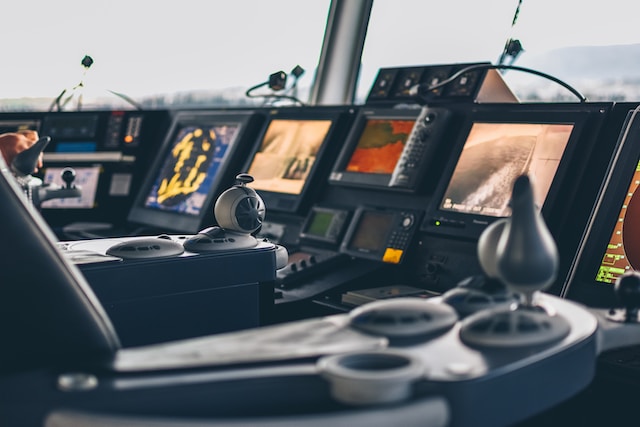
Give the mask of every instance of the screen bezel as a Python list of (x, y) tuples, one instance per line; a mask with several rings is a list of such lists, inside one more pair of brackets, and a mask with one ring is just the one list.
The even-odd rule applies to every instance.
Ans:
[(363, 173), (359, 172), (347, 171), (346, 169), (366, 127), (368, 122), (372, 120), (412, 120), (415, 122), (418, 118), (422, 110), (414, 108), (401, 109), (381, 108), (366, 108), (361, 110), (355, 118), (354, 123), (330, 175), (329, 180), (330, 184), (344, 186), (383, 189), (403, 192), (416, 190), (414, 188), (408, 189), (389, 186), (393, 173), (385, 174)]
[[(304, 240), (311, 240), (317, 242), (323, 242), (333, 244), (338, 244), (344, 233), (348, 224), (350, 217), (350, 211), (346, 209), (323, 206), (312, 206), (302, 226), (300, 233), (300, 238)], [(330, 215), (330, 221), (326, 229), (322, 235), (311, 231), (312, 228), (318, 215)]]
[(553, 221), (562, 217), (558, 212), (567, 208), (558, 197), (566, 191), (573, 195), (574, 190), (569, 189), (572, 184), (563, 179), (574, 165), (573, 160), (579, 155), (578, 146), (582, 138), (587, 138), (585, 130), (591, 125), (590, 121), (596, 122), (594, 115), (604, 116), (605, 112), (601, 105), (569, 104), (509, 104), (505, 105), (479, 105), (470, 109), (466, 114), (446, 165), (427, 209), (427, 213), (421, 226), (422, 231), (474, 240), (478, 238), (486, 227), (502, 217), (440, 209), (441, 204), (470, 132), (474, 123), (555, 124), (573, 124), (573, 128), (544, 202), (540, 209), (552, 232), (555, 226)]
[(267, 209), (267, 214), (272, 211), (277, 213), (294, 214), (304, 214), (311, 200), (310, 195), (326, 180), (326, 176), (321, 176), (322, 172), (327, 169), (327, 164), (333, 161), (333, 155), (337, 148), (345, 126), (349, 124), (345, 117), (353, 113), (353, 109), (342, 107), (337, 108), (325, 107), (306, 107), (296, 108), (289, 107), (269, 110), (265, 121), (245, 164), (243, 171), (248, 173), (256, 155), (262, 147), (263, 140), (273, 120), (283, 120), (306, 121), (311, 120), (324, 121), (329, 120), (331, 123), (301, 190), (298, 194), (270, 191), (263, 189), (255, 188), (256, 192), (261, 196)]
[[(42, 202), (40, 206), (41, 210), (90, 210), (95, 209), (98, 203), (98, 196), (100, 193), (104, 173), (104, 168), (100, 165), (91, 164), (82, 166), (76, 165), (72, 168), (77, 176), (71, 185), (78, 186), (82, 195), (81, 200), (77, 200), (77, 198), (52, 199)], [(66, 185), (62, 178), (62, 172), (68, 167), (62, 166), (55, 166), (49, 165), (43, 169), (43, 174), (47, 183), (56, 185), (64, 189)], [(78, 176), (84, 170), (90, 171), (96, 187), (87, 195), (89, 190), (86, 184), (82, 182)], [(89, 196), (91, 203), (87, 205), (81, 203), (82, 199)], [(49, 175), (54, 172), (54, 176)]]
[(629, 111), (616, 143), (616, 149), (612, 157), (596, 203), (573, 263), (572, 269), (565, 283), (562, 294), (570, 299), (579, 301), (590, 306), (605, 307), (609, 308), (619, 303), (614, 293), (614, 284), (597, 281), (596, 277), (606, 251), (606, 247), (609, 243), (635, 171), (640, 161), (640, 112)]
[[(359, 205), (353, 214), (339, 248), (339, 252), (359, 258), (370, 259), (387, 263), (400, 264), (406, 257), (421, 218), (422, 212), (410, 209), (401, 209), (367, 205)], [(378, 246), (369, 248), (355, 245), (354, 241), (361, 236), (361, 231), (377, 239)], [(381, 217), (388, 220), (384, 229), (372, 230), (365, 227), (364, 221), (376, 216)]]
[[(228, 175), (234, 172), (232, 162), (239, 148), (247, 138), (258, 115), (254, 110), (238, 111), (208, 111), (178, 111), (173, 114), (170, 127), (145, 178), (143, 183), (135, 197), (134, 202), (129, 212), (128, 221), (140, 225), (163, 230), (190, 233), (198, 232), (207, 222), (213, 223), (213, 204), (219, 193), (225, 189), (222, 185), (233, 179)], [(198, 215), (187, 215), (180, 213), (155, 209), (145, 206), (145, 202), (153, 186), (178, 133), (186, 126), (203, 126), (220, 125), (227, 123), (239, 124), (237, 135), (227, 148), (220, 166), (211, 184), (208, 194)]]

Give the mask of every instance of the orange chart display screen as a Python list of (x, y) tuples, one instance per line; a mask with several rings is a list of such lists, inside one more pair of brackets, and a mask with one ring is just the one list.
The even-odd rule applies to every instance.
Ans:
[(355, 149), (345, 169), (348, 172), (380, 174), (392, 174), (401, 155), (407, 140), (415, 123), (414, 119), (409, 120), (387, 119), (369, 119), (366, 124)]
[(259, 148), (247, 172), (255, 178), (251, 185), (254, 189), (278, 193), (295, 194), (301, 193), (321, 147), (328, 134), (330, 128), (332, 124), (332, 120), (306, 120), (274, 119), (269, 124)]
[(640, 195), (637, 190), (640, 184), (640, 161), (637, 166), (622, 205), (613, 231), (597, 273), (596, 281), (604, 283), (615, 283), (616, 279), (628, 270), (640, 270), (640, 220)]

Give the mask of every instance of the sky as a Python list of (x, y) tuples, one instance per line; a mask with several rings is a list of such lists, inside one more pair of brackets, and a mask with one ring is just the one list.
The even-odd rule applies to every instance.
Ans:
[[(64, 0), (4, 1), (0, 8), (3, 21), (0, 31), (3, 64), (0, 82), (0, 97), (51, 96), (82, 81), (87, 91), (115, 90), (133, 97), (193, 89), (214, 89), (234, 86), (247, 88), (263, 81), (273, 72), (280, 70), (288, 72), (297, 64), (308, 70), (300, 84), (309, 84), (319, 57), (330, 0), (281, 0), (276, 3), (262, 0), (112, 0), (108, 1)], [(628, 0), (608, 0), (604, 2), (572, 0), (524, 0), (515, 27), (510, 26), (518, 0), (375, 0), (363, 58), (362, 84), (369, 85), (378, 68), (403, 65), (425, 65), (457, 62), (496, 61), (508, 36), (518, 38), (524, 43), (525, 55), (536, 55), (557, 47), (640, 43), (640, 28), (637, 24), (640, 2)], [(84, 55), (89, 55), (96, 61), (88, 71), (79, 64)]]

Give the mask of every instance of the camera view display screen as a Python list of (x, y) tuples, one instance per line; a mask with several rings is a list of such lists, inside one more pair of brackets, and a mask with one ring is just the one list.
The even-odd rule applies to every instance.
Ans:
[(177, 132), (171, 146), (167, 152), (164, 162), (143, 204), (147, 208), (190, 215), (199, 215), (206, 201), (215, 178), (229, 147), (234, 141), (240, 129), (240, 123), (222, 123), (206, 126), (186, 125)]
[(536, 203), (542, 207), (551, 185), (574, 127), (574, 124), (524, 123), (502, 123), (477, 122), (473, 123), (443, 197), (440, 206), (441, 210), (497, 217), (507, 216), (510, 212), (508, 206), (513, 182), (519, 175), (528, 174), (534, 185), (534, 195)]
[(345, 168), (345, 172), (352, 172), (372, 174), (392, 174), (399, 160), (409, 136), (415, 123), (415, 119), (406, 120), (400, 119), (368, 119), (352, 154)]
[(634, 174), (619, 210), (618, 217), (605, 251), (595, 279), (599, 282), (613, 284), (619, 276), (630, 270), (640, 270), (640, 220), (640, 193), (638, 189), (640, 182), (640, 161), (636, 167)]
[(299, 195), (302, 191), (322, 145), (327, 136), (332, 124), (332, 120), (308, 120), (274, 119), (269, 124), (259, 147), (249, 167), (248, 172), (255, 180), (250, 184), (254, 189), (272, 192)]

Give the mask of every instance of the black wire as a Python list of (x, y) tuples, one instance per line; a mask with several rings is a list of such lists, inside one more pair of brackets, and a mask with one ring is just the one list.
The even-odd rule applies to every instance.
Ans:
[(264, 98), (287, 99), (293, 101), (301, 106), (305, 105), (301, 100), (293, 96), (286, 95), (272, 94), (264, 94), (262, 95), (252, 95), (248, 97), (255, 98), (261, 97)]
[(426, 101), (428, 97), (428, 92), (450, 84), (462, 75), (470, 71), (486, 69), (506, 69), (524, 72), (536, 75), (552, 81), (558, 84), (566, 89), (576, 96), (581, 102), (586, 102), (587, 98), (574, 88), (565, 82), (557, 78), (543, 72), (524, 67), (501, 64), (478, 64), (466, 67), (458, 71), (448, 78), (424, 89), (424, 84), (417, 85), (417, 94)]
[(251, 95), (251, 92), (255, 90), (268, 84), (270, 82), (266, 81), (249, 88), (245, 93), (246, 96), (249, 97), (256, 97), (256, 95)]
[(122, 93), (117, 92), (107, 89), (107, 91), (122, 99), (128, 103), (133, 106), (138, 110), (143, 110), (143, 107), (134, 100), (128, 96)]
[(301, 100), (294, 96), (287, 95), (281, 94), (263, 94), (255, 95), (251, 94), (251, 92), (270, 83), (267, 81), (254, 86), (248, 89), (245, 93), (246, 96), (250, 98), (269, 98), (284, 99), (288, 99), (293, 101), (301, 106), (305, 105)]

